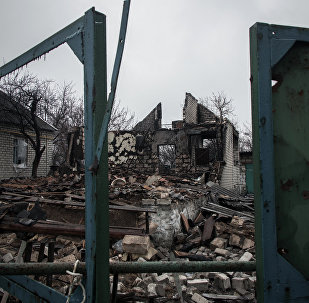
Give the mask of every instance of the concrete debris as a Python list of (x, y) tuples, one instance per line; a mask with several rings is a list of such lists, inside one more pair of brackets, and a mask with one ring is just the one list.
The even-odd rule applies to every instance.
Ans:
[(123, 239), (122, 243), (123, 251), (129, 253), (142, 255), (146, 255), (147, 254), (150, 247), (150, 240), (149, 236), (140, 236), (126, 235)]
[(253, 242), (251, 239), (245, 238), (242, 245), (242, 249), (244, 250), (249, 249), (255, 246), (254, 240)]
[(208, 303), (209, 301), (205, 298), (199, 294), (198, 293), (194, 293), (194, 294), (191, 299), (193, 301), (197, 303)]
[(230, 252), (228, 250), (220, 248), (216, 248), (214, 252), (215, 254), (220, 255), (224, 257), (226, 257), (230, 255)]
[(246, 288), (247, 283), (247, 279), (239, 277), (233, 277), (232, 280), (232, 288), (241, 292), (245, 292), (247, 287)]
[(211, 241), (210, 246), (211, 249), (214, 250), (217, 248), (223, 249), (226, 248), (227, 244), (227, 239), (223, 239), (223, 238), (218, 237), (216, 238), (215, 239)]
[(226, 274), (222, 273), (217, 273), (215, 276), (214, 282), (216, 286), (220, 289), (224, 291), (229, 290), (227, 289), (231, 288), (231, 284), (230, 279)]
[(240, 261), (247, 262), (245, 261), (250, 261), (253, 257), (253, 255), (249, 252), (245, 252), (241, 257), (239, 260)]
[[(252, 198), (246, 198), (210, 183), (206, 186), (190, 176), (148, 175), (133, 171), (129, 174), (118, 170), (109, 172), (110, 186), (109, 196), (110, 202), (110, 226), (114, 228), (111, 233), (110, 260), (118, 262), (138, 262), (169, 261), (172, 251), (178, 261), (250, 261), (255, 259), (254, 238), (254, 215), (250, 208), (254, 205)], [(32, 246), (30, 255), (24, 254), (23, 258), (33, 262), (46, 262), (53, 255), (53, 262), (73, 262), (77, 259), (83, 261), (85, 256), (85, 246), (84, 235), (81, 231), (85, 224), (84, 215), (85, 200), (84, 175), (69, 175), (63, 176), (51, 176), (46, 178), (28, 179), (15, 179), (3, 181), (0, 185), (0, 262), (13, 262), (23, 241)], [(177, 279), (170, 273), (119, 275), (117, 292), (133, 302), (142, 301), (151, 296), (155, 302), (180, 302), (179, 289), (184, 302), (204, 303), (219, 300), (242, 300), (250, 294), (254, 303), (254, 297), (256, 278), (254, 273), (180, 273)], [(27, 227), (20, 222), (16, 223), (22, 214), (28, 214), (32, 209), (41, 210), (46, 214), (46, 218), (36, 219)], [(68, 289), (71, 280), (65, 275), (54, 275), (51, 286), (65, 293)], [(13, 223), (19, 226), (19, 231), (4, 230), (5, 222)], [(46, 231), (46, 226), (54, 228), (60, 226), (62, 231), (52, 234)], [(47, 277), (41, 276), (35, 278), (42, 283), (47, 283)], [(25, 228), (32, 228), (33, 232), (26, 232)], [(74, 236), (67, 232), (75, 232)]]
[(239, 247), (241, 247), (241, 239), (238, 235), (232, 234), (231, 233), (229, 240), (229, 245)]
[(5, 254), (2, 258), (2, 259), (4, 263), (8, 263), (12, 261), (14, 258), (12, 254), (10, 253)]
[(207, 279), (196, 279), (192, 280), (188, 280), (187, 282), (187, 286), (190, 287), (194, 287), (200, 291), (204, 291), (208, 290), (208, 288), (209, 280)]

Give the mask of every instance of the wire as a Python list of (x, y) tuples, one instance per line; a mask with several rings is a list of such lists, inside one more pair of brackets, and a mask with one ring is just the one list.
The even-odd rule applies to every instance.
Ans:
[(86, 301), (86, 291), (84, 286), (82, 283), (82, 279), (83, 275), (80, 273), (76, 273), (77, 266), (79, 262), (77, 259), (74, 265), (73, 272), (66, 270), (66, 273), (72, 276), (73, 277), (69, 288), (68, 297), (66, 303), (69, 303), (72, 294), (73, 286), (77, 285), (81, 287), (83, 294), (83, 300), (80, 302), (83, 303)]

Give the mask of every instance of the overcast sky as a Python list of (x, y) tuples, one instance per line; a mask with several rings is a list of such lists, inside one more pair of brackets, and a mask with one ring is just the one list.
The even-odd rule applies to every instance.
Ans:
[[(182, 106), (187, 91), (197, 98), (210, 96), (212, 92), (223, 91), (234, 100), (235, 112), (240, 124), (251, 120), (250, 94), (249, 39), (249, 28), (256, 22), (309, 27), (308, 9), (309, 0), (280, 1), (276, 0), (212, 0), (131, 0), (131, 5), (125, 50), (118, 85), (117, 98), (141, 119), (159, 102), (162, 102), (164, 124), (182, 118)], [(122, 0), (22, 0), (0, 0), (0, 39), (1, 43), (0, 52), (1, 66), (80, 17), (87, 10), (93, 6), (107, 16), (107, 54), (109, 83), (116, 50), (123, 2)], [(73, 54), (68, 46), (64, 45), (47, 55), (45, 59), (29, 64), (28, 69), (41, 77), (62, 82), (73, 82), (78, 93), (82, 95), (83, 85), (83, 74), (82, 65)]]

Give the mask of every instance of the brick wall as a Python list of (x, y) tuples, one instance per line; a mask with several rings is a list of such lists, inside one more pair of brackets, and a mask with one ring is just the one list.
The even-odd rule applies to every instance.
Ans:
[(235, 165), (234, 160), (238, 158), (238, 155), (234, 156), (235, 153), (238, 153), (238, 149), (234, 148), (233, 139), (233, 127), (230, 123), (226, 123), (223, 141), (223, 159), (225, 163), (222, 173), (220, 185), (225, 188), (232, 190), (238, 190), (238, 187), (240, 178), (239, 165)]
[(161, 103), (159, 103), (143, 120), (138, 123), (137, 124), (134, 128), (135, 131), (153, 131), (157, 130), (161, 128), (162, 112)]
[(204, 124), (215, 123), (218, 121), (218, 117), (211, 111), (206, 107), (198, 102), (198, 100), (193, 96), (189, 93), (186, 93), (185, 103), (183, 109), (183, 120), (184, 120), (186, 124)]
[[(27, 150), (27, 155), (26, 166), (23, 168), (19, 168), (13, 163), (14, 143), (14, 139), (23, 138), (17, 129), (10, 127), (1, 127), (0, 130), (0, 179), (4, 179), (14, 177), (30, 177), (32, 170), (32, 164), (34, 157), (34, 151), (28, 141)], [(38, 176), (46, 176), (49, 171), (49, 166), (51, 165), (53, 148), (53, 136), (51, 133), (43, 132), (41, 139), (41, 146), (47, 146), (42, 156), (38, 169)]]
[[(162, 130), (154, 132), (141, 133), (124, 131), (120, 132), (109, 132), (108, 139), (109, 165), (113, 168), (119, 167), (123, 169), (128, 168), (135, 169), (139, 171), (152, 174), (158, 171), (168, 174), (180, 174), (185, 176), (187, 174), (195, 174), (199, 176), (209, 168), (202, 166), (196, 166), (189, 145), (190, 136), (188, 136), (185, 129), (169, 130)], [(175, 166), (171, 168), (165, 168), (160, 163), (158, 155), (158, 145), (175, 145)]]
[(214, 123), (218, 121), (219, 120), (217, 116), (211, 111), (207, 108), (201, 104), (198, 104), (198, 123), (204, 124), (207, 123)]
[(198, 122), (198, 102), (190, 93), (186, 93), (185, 104), (183, 110), (183, 120), (188, 124), (197, 124)]

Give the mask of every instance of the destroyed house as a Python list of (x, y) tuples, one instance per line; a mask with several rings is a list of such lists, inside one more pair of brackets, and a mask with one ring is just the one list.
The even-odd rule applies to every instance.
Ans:
[(209, 181), (213, 181), (228, 189), (238, 190), (239, 184), (239, 155), (238, 132), (230, 121), (226, 119), (220, 122), (220, 118), (203, 105), (198, 102), (190, 93), (186, 93), (185, 102), (183, 109), (183, 120), (172, 121), (172, 128), (162, 128), (162, 117), (161, 102), (141, 121), (136, 125), (132, 131), (110, 131), (108, 137), (109, 165), (112, 167), (119, 167), (138, 170), (147, 173), (175, 174), (183, 176), (192, 176), (205, 178), (205, 182)]
[[(0, 162), (0, 179), (4, 179), (14, 177), (31, 177), (32, 165), (35, 153), (29, 142), (21, 132), (21, 123), (22, 123), (27, 134), (34, 138), (35, 138), (35, 134), (27, 122), (27, 119), (30, 119), (30, 115), (28, 110), (20, 105), (14, 104), (4, 92), (0, 91), (0, 151), (1, 155)], [(52, 159), (54, 134), (56, 130), (55, 128), (37, 116), (37, 124), (41, 131), (41, 145), (45, 147), (38, 169), (38, 176), (46, 176), (49, 172)]]

